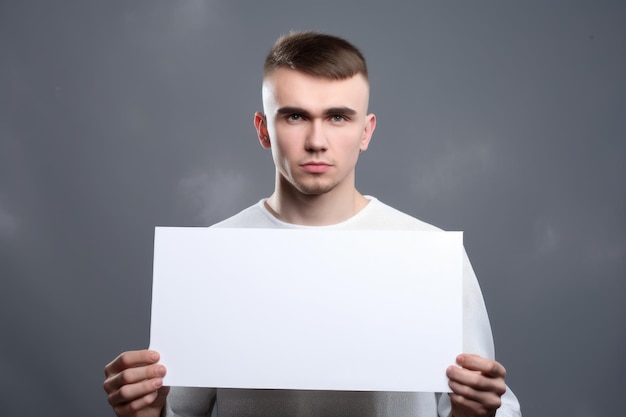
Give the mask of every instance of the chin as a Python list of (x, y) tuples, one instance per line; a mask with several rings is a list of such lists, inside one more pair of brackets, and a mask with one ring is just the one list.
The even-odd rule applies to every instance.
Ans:
[(309, 184), (305, 184), (299, 183), (295, 184), (295, 188), (302, 194), (307, 195), (321, 195), (326, 194), (331, 191), (336, 187), (336, 184), (319, 183)]

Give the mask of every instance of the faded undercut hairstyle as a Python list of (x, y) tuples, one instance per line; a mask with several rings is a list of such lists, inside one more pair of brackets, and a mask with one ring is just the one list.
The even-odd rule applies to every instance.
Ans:
[(287, 67), (315, 77), (339, 80), (350, 78), (357, 74), (362, 74), (367, 81), (368, 77), (366, 62), (361, 52), (353, 45), (344, 39), (335, 36), (309, 31), (304, 32), (292, 32), (279, 38), (267, 56), (265, 62), (263, 76), (264, 78), (282, 67)]

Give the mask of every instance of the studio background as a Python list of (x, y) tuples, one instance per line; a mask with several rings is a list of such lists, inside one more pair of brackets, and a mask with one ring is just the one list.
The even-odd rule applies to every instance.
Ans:
[(358, 190), (444, 229), (465, 231), (465, 245), (481, 283), (492, 322), (498, 359), (508, 368), (508, 382), (519, 398), (525, 416), (620, 416), (626, 366), (625, 296), (626, 292), (626, 4), (615, 1), (502, 2), (498, 1), (367, 2), (207, 1), (21, 1), (5, 0), (0, 5), (0, 413), (4, 416), (112, 416), (102, 387), (104, 365), (122, 351), (148, 346), (154, 226), (205, 226), (229, 216), (272, 193), (274, 172), (270, 154), (258, 145), (252, 123), (254, 111), (261, 109), (260, 86), (263, 59), (276, 38), (292, 29), (320, 30), (342, 36), (359, 46), (368, 60), (372, 90), (370, 108), (379, 120), (370, 149), (362, 155), (357, 171)]

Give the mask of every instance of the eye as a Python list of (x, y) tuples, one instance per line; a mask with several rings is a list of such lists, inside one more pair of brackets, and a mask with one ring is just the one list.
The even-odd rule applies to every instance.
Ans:
[(287, 116), (287, 119), (290, 121), (298, 121), (303, 119), (302, 115), (298, 114), (291, 114)]
[(344, 116), (340, 114), (335, 114), (330, 117), (330, 120), (333, 122), (338, 122), (336, 123), (347, 121), (348, 119)]

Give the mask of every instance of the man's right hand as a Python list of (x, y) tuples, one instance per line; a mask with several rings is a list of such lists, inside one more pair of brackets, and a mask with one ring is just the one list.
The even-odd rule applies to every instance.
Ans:
[(160, 417), (170, 387), (163, 386), (163, 378), (166, 373), (166, 368), (158, 362), (160, 357), (157, 351), (146, 350), (128, 351), (121, 354), (105, 367), (105, 380), (103, 386), (108, 396), (108, 401), (118, 417)]

